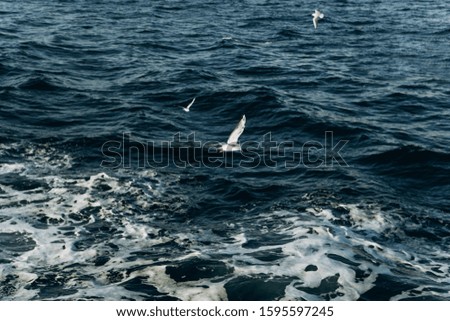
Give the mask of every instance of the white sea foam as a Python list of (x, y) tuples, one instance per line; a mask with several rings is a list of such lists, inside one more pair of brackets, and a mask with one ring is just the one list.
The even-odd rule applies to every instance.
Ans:
[[(58, 299), (75, 299), (93, 297), (115, 300), (126, 298), (141, 300), (145, 294), (125, 288), (121, 285), (140, 277), (148, 286), (153, 286), (162, 294), (185, 300), (227, 300), (227, 282), (238, 277), (264, 276), (270, 279), (282, 278), (287, 283), (281, 300), (317, 299), (355, 300), (373, 287), (381, 274), (395, 277), (397, 269), (406, 269), (409, 276), (420, 281), (432, 272), (440, 282), (450, 282), (449, 265), (450, 255), (438, 248), (404, 244), (384, 244), (379, 241), (379, 235), (388, 235), (398, 223), (378, 206), (357, 204), (336, 204), (326, 207), (314, 206), (302, 211), (269, 211), (250, 215), (243, 213), (231, 222), (220, 225), (221, 234), (212, 230), (218, 224), (194, 223), (189, 220), (177, 221), (177, 216), (184, 217), (188, 200), (181, 195), (173, 195), (180, 182), (180, 176), (175, 174), (161, 174), (148, 170), (130, 172), (124, 169), (113, 173), (98, 171), (82, 177), (58, 174), (65, 168), (66, 157), (53, 157), (53, 168), (36, 167), (36, 163), (45, 162), (46, 154), (36, 156), (35, 149), (26, 162), (4, 167), (0, 175), (18, 174), (23, 181), (38, 182), (28, 189), (18, 188), (13, 184), (0, 183), (0, 230), (7, 235), (22, 235), (26, 246), (15, 253), (3, 251), (5, 263), (0, 265), (0, 282), (9, 282), (14, 289), (4, 297), (13, 300), (40, 299), (39, 285), (31, 286), (47, 273), (57, 277), (63, 289), (76, 289), (77, 293), (63, 292)], [(194, 259), (209, 260), (223, 264), (230, 270), (227, 274), (177, 282), (167, 272), (167, 266), (177, 267), (181, 262), (188, 262)], [(324, 280), (331, 280), (333, 289), (329, 293), (315, 292)], [(415, 289), (429, 295), (446, 296), (422, 285)], [(413, 290), (395, 295), (394, 299), (406, 299), (416, 295)], [(309, 194), (304, 197), (305, 202), (313, 200), (314, 196)]]

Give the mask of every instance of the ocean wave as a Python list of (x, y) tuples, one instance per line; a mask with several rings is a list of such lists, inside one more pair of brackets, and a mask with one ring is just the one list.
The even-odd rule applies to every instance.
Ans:
[[(0, 296), (5, 300), (440, 300), (449, 298), (449, 212), (448, 95), (448, 50), (439, 6), (419, 6), (421, 10), (412, 10), (401, 3), (363, 1), (352, 7), (344, 2), (323, 9), (325, 16), (316, 30), (312, 23), (311, 10), (301, 2), (285, 1), (228, 2), (220, 1), (121, 1), (112, 6), (110, 1), (49, 3), (37, 0), (25, 3), (9, 2), (2, 10), (0, 69), (0, 250)], [(248, 122), (240, 140), (242, 153), (220, 153), (208, 148), (226, 141), (237, 122), (245, 114)], [(193, 98), (197, 99), (188, 114), (182, 110)], [(349, 142), (340, 150), (338, 142)], [(280, 143), (295, 144), (290, 149)]]

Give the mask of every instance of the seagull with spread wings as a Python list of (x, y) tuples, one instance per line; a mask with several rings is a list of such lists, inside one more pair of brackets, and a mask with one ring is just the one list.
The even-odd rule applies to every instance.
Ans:
[(195, 97), (187, 107), (183, 107), (183, 109), (185, 112), (189, 112), (190, 111), (190, 107), (194, 104), (196, 98)]
[(324, 18), (324, 14), (320, 12), (320, 11), (316, 9), (314, 13), (312, 13), (313, 19), (314, 28), (317, 29), (317, 27), (319, 19), (323, 19)]
[(241, 150), (240, 146), (238, 142), (239, 138), (243, 132), (245, 128), (246, 118), (244, 114), (242, 118), (239, 122), (235, 128), (230, 135), (228, 139), (226, 144), (222, 144), (222, 145), (219, 149), (220, 152), (235, 151), (239, 151)]

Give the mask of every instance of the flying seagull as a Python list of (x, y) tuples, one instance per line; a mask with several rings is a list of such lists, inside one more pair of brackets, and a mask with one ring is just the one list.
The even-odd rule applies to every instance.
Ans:
[(227, 143), (222, 145), (219, 149), (220, 152), (233, 151), (238, 151), (240, 150), (240, 146), (238, 142), (239, 138), (243, 132), (245, 127), (246, 119), (245, 115), (243, 115), (242, 118), (237, 125), (230, 135), (227, 141)]
[(195, 101), (196, 98), (195, 97), (187, 107), (183, 107), (183, 109), (185, 112), (189, 112), (190, 107), (192, 106)]
[(312, 14), (313, 18), (313, 22), (315, 30), (317, 27), (317, 26), (319, 19), (323, 19), (324, 18), (324, 14), (320, 12), (320, 11), (316, 9), (314, 13)]

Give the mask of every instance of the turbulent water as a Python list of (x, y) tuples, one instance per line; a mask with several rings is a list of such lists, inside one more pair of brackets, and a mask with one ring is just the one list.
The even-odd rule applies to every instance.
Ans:
[[(4, 300), (448, 300), (450, 296), (450, 111), (450, 8), (446, 1), (349, 0), (312, 2), (304, 0), (174, 1), (153, 0), (67, 1), (0, 1), (0, 298)], [(224, 142), (244, 113), (248, 121), (240, 140), (242, 152), (220, 153), (216, 147)], [(314, 30), (311, 14), (317, 7), (326, 15)], [(188, 114), (182, 110), (193, 98), (197, 98)]]

